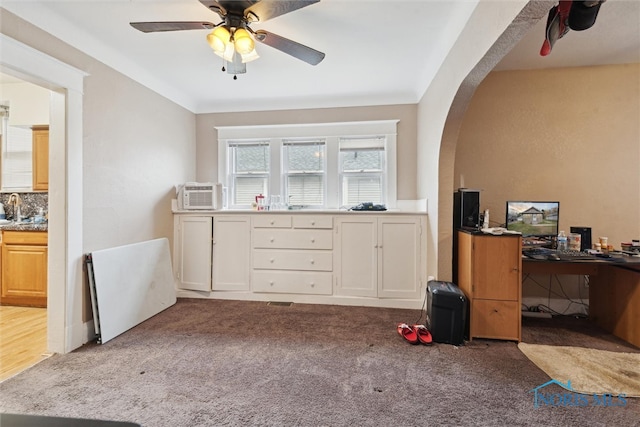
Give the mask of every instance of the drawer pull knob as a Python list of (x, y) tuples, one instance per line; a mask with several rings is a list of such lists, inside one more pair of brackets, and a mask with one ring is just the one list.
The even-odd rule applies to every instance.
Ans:
[(273, 286), (274, 284), (275, 283), (271, 280), (272, 281), (269, 281), (270, 286)]
[(310, 261), (311, 264), (314, 264), (315, 262), (312, 258)]
[(315, 225), (315, 221), (311, 221), (311, 225)]
[(270, 239), (270, 242), (274, 242), (274, 238), (272, 236)]
[(315, 242), (315, 238), (311, 238), (311, 242), (314, 243)]
[(274, 258), (271, 258), (270, 261), (270, 263), (274, 263)]
[(274, 220), (271, 220), (270, 223), (270, 225), (274, 225), (275, 221), (274, 223)]
[(315, 283), (313, 282), (311, 282), (310, 285), (312, 288), (315, 287)]

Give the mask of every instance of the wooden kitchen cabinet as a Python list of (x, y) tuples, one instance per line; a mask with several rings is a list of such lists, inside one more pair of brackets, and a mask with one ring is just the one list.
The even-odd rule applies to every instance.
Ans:
[(48, 191), (49, 163), (49, 126), (38, 126), (32, 128), (32, 139), (33, 143), (32, 152), (32, 156), (33, 166), (32, 171), (33, 181), (32, 186), (35, 191)]
[(520, 235), (501, 235), (497, 236), (458, 231), (458, 285), (468, 298), (470, 309), (469, 338), (486, 338), (521, 341), (521, 269), (522, 263), (521, 250), (522, 240)]
[(7, 231), (2, 231), (2, 246), (1, 282), (0, 304), (9, 305), (47, 307), (48, 267), (48, 233), (44, 231)]

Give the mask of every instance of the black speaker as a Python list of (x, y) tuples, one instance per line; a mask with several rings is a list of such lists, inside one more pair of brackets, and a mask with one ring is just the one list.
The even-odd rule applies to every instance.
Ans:
[(461, 188), (454, 195), (454, 230), (461, 228), (471, 228), (475, 229), (479, 227), (480, 193), (478, 190), (473, 190)]
[(587, 227), (571, 226), (570, 229), (570, 233), (575, 233), (581, 235), (581, 246), (579, 250), (584, 251), (592, 248), (592, 243), (591, 228)]
[(479, 228), (480, 198), (480, 194), (479, 190), (473, 190), (464, 188), (460, 188), (454, 194), (453, 224), (452, 273), (453, 283), (457, 285), (458, 273), (458, 236), (457, 234), (459, 229), (475, 229)]

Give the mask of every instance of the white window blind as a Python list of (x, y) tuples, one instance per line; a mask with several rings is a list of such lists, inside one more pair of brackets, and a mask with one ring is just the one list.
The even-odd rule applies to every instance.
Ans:
[(7, 190), (32, 188), (32, 133), (31, 129), (12, 126), (7, 126), (6, 135), (2, 135), (2, 189)]
[(385, 137), (362, 137), (360, 138), (341, 138), (339, 142), (340, 162), (341, 196), (342, 204), (349, 206), (364, 202), (385, 203), (384, 191), (385, 159)]
[(230, 156), (230, 180), (233, 184), (231, 190), (231, 206), (246, 206), (255, 201), (255, 197), (260, 194), (267, 196), (268, 192), (270, 168), (270, 150), (268, 141), (254, 141), (250, 142), (233, 142), (229, 144)]
[(283, 140), (283, 174), (285, 181), (285, 196), (288, 203), (295, 205), (302, 205), (318, 207), (325, 207), (325, 199), (326, 152), (324, 140), (307, 140), (301, 141)]

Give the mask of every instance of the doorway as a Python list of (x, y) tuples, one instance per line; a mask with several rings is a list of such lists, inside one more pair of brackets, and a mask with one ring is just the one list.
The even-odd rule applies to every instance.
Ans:
[(86, 73), (0, 33), (0, 48), (2, 52), (0, 59), (0, 71), (34, 84), (51, 90), (49, 156), (50, 167), (49, 186), (49, 229), (48, 274), (47, 347), (49, 352), (62, 353), (69, 352), (87, 342), (93, 331), (82, 321), (82, 265), (83, 261), (82, 244), (82, 101), (83, 81)]
[[(50, 91), (15, 77), (0, 73), (0, 101), (4, 107), (4, 113), (1, 139), (3, 144), (2, 166), (0, 168), (2, 175), (1, 185), (3, 190), (1, 200), (8, 208), (9, 193), (15, 193), (17, 203), (21, 203), (22, 215), (35, 216), (37, 206), (48, 213), (48, 150), (43, 154), (37, 155), (36, 149), (48, 147), (48, 128), (50, 121)], [(0, 307), (0, 334), (3, 344), (0, 348), (0, 381), (15, 375), (48, 357), (47, 340), (47, 317), (46, 298), (42, 298), (40, 292), (47, 290), (47, 270), (41, 271), (46, 264), (42, 265), (33, 258), (33, 252), (26, 252), (11, 250), (4, 254), (11, 253), (28, 263), (13, 261), (13, 267), (41, 272), (36, 274), (22, 273), (14, 284), (20, 288), (9, 288), (12, 276), (4, 276), (2, 305)], [(36, 181), (33, 175), (36, 171), (35, 163), (28, 163), (37, 157), (41, 162), (46, 161), (47, 165), (44, 169), (43, 179)], [(3, 259), (0, 263), (2, 269), (8, 268), (8, 259)], [(39, 241), (44, 237), (38, 236), (39, 243), (47, 244), (46, 233), (43, 241)], [(40, 144), (36, 147), (36, 141), (43, 142), (42, 134), (46, 139), (45, 145)], [(10, 212), (14, 221), (16, 215), (14, 207)], [(25, 289), (24, 294), (18, 294), (18, 289)], [(40, 281), (44, 279), (44, 283), (36, 284), (32, 280)], [(43, 257), (37, 257), (41, 263)]]

